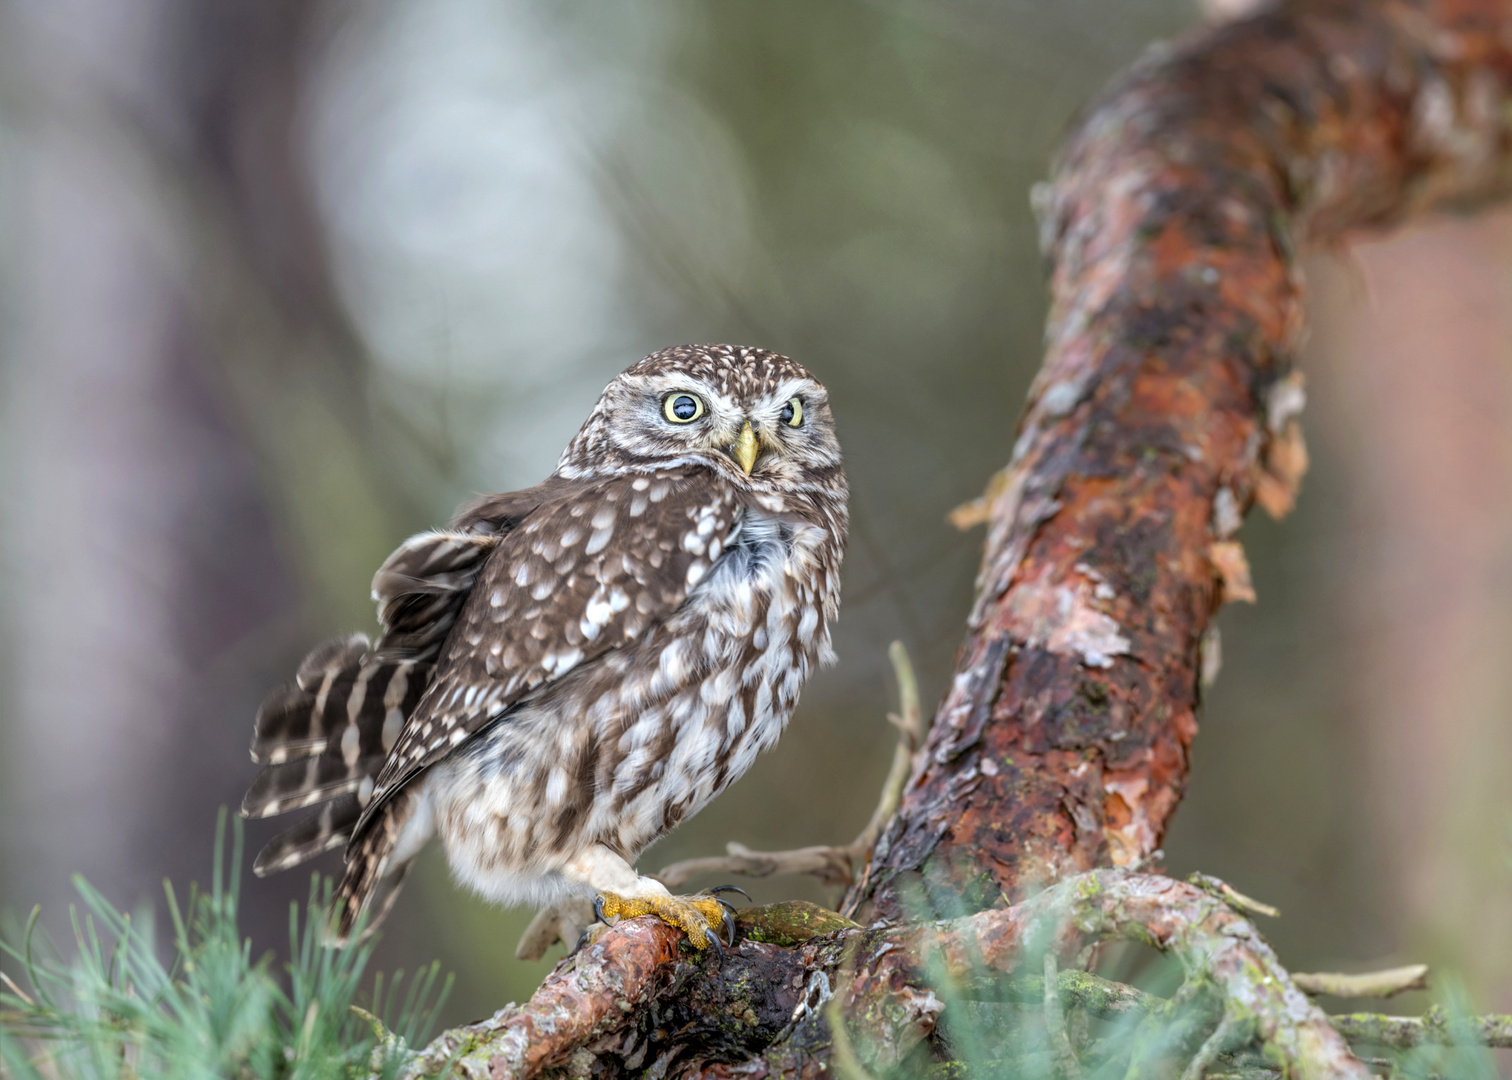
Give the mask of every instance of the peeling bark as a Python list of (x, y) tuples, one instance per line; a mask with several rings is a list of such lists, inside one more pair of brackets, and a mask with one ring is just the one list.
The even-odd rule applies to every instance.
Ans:
[(901, 806), (842, 910), (863, 920), (977, 911), (1088, 867), (1146, 865), (1184, 791), (1198, 705), (1204, 631), (1224, 599), (1253, 599), (1242, 549), (1231, 537), (1254, 502), (1276, 516), (1289, 511), (1308, 460), (1296, 418), (1304, 402), (1300, 376), (1291, 369), (1302, 325), (1301, 286), (1293, 254), (1299, 242), (1326, 243), (1436, 207), (1474, 205), (1512, 191), (1512, 5), (1502, 0), (1412, 3), (1303, 2), (1201, 32), (1139, 64), (1088, 109), (1039, 201), (1045, 248), (1054, 266), (1047, 357), (1033, 388), (1010, 466), (987, 498), (987, 545), (956, 675)]

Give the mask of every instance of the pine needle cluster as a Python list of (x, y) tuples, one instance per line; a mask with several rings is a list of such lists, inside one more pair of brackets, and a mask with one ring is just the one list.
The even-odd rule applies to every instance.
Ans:
[(409, 1047), (422, 1044), (452, 984), (433, 963), (406, 982), (403, 971), (386, 981), (378, 972), (364, 994), (362, 985), (372, 952), (372, 942), (341, 950), (322, 943), (332, 917), (330, 882), (316, 877), (301, 918), (300, 904), (290, 904), (290, 959), (280, 966), (271, 954), (256, 959), (237, 922), (242, 842), (240, 823), (234, 828), (230, 863), (225, 859), (226, 814), (222, 811), (217, 830), (210, 890), (191, 887), (182, 905), (170, 883), (165, 885), (172, 940), (160, 943), (150, 914), (134, 917), (117, 909), (82, 878), (74, 879), (81, 901), (69, 909), (77, 953), (70, 962), (38, 932), (36, 908), (21, 931), (0, 944), (26, 984), (0, 973), (0, 1075), (18, 1080), (135, 1080), (141, 1076), (171, 1080), (317, 1080), (396, 1076), (409, 1056)]

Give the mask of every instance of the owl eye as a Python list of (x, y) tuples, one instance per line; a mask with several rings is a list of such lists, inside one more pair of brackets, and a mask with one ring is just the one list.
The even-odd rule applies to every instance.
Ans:
[(803, 417), (803, 407), (801, 399), (793, 396), (783, 407), (779, 415), (780, 422), (792, 427), (797, 427), (801, 425)]
[(664, 402), (664, 414), (669, 421), (680, 424), (692, 422), (704, 414), (705, 408), (701, 399), (695, 395), (687, 393), (675, 393), (667, 397)]

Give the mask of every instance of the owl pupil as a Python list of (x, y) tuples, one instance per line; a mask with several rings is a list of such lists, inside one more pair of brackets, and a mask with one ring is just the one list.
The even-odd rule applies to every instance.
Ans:
[(681, 395), (674, 399), (672, 406), (672, 412), (679, 420), (690, 420), (697, 414), (697, 404), (691, 396)]
[(787, 424), (791, 424), (794, 418), (794, 407), (791, 401), (784, 405), (779, 415), (780, 421)]

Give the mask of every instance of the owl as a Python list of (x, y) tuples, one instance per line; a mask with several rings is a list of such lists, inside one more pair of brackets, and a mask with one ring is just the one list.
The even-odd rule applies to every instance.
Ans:
[(636, 363), (611, 382), (545, 482), (523, 491), (482, 497), (461, 509), (449, 527), (407, 539), (378, 570), (372, 586), (382, 632), (375, 642), (360, 634), (318, 647), (259, 711), (250, 753), (263, 768), (243, 801), (242, 814), (257, 818), (320, 806), (261, 850), (253, 867), (259, 876), (286, 869), (339, 846), (346, 850), (336, 938), (377, 927), (422, 847), (439, 838), (456, 879), (492, 902), (545, 906), (575, 894), (592, 898), (604, 922), (650, 913), (685, 931), (695, 948), (715, 944), (726, 913), (715, 896), (678, 897), (633, 867), (641, 850), (707, 804), (777, 741), (815, 664), (833, 662), (829, 624), (837, 615), (847, 523), (847, 485), (826, 389), (797, 362), (761, 349), (714, 345), (668, 348)]

